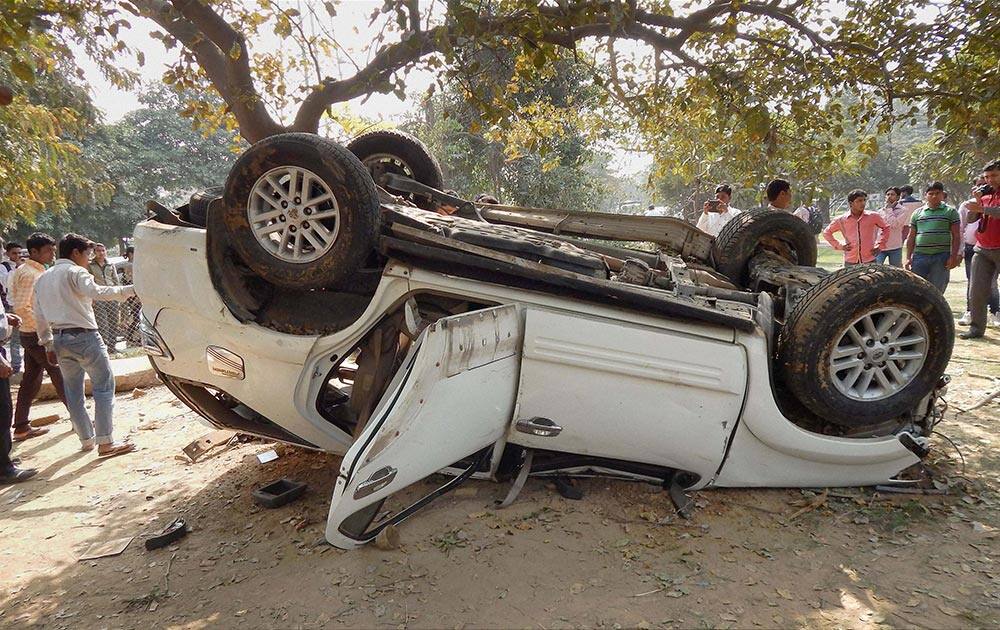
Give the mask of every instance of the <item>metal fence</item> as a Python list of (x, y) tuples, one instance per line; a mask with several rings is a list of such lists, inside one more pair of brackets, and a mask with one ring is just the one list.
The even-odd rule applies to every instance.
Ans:
[(134, 295), (125, 302), (95, 301), (93, 307), (99, 331), (110, 353), (122, 352), (132, 347), (141, 347), (139, 324), (140, 302)]

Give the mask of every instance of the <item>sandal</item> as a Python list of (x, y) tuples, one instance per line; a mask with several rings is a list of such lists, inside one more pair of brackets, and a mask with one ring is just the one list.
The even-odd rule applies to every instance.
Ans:
[(49, 433), (49, 429), (45, 428), (29, 428), (29, 430), (22, 433), (13, 432), (13, 441), (20, 442)]
[(136, 451), (136, 446), (131, 443), (122, 443), (113, 445), (110, 449), (102, 452), (98, 446), (98, 457), (103, 458), (108, 458), (131, 453)]

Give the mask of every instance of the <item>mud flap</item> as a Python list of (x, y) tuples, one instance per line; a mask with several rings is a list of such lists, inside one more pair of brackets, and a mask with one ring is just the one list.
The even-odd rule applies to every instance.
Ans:
[[(471, 477), (473, 473), (487, 466), (497, 443), (503, 440), (512, 418), (519, 374), (523, 331), (523, 314), (516, 305), (507, 305), (441, 319), (424, 329), (373, 413), (369, 423), (344, 458), (334, 490), (326, 530), (327, 541), (346, 550), (373, 540), (380, 530), (390, 524), (396, 524)], [(403, 509), (385, 510), (385, 499), (450, 465), (463, 470), (461, 474)]]

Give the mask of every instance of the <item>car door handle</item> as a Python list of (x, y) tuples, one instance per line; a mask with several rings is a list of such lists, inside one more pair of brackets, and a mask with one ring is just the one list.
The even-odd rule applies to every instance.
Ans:
[(538, 417), (527, 419), (519, 419), (514, 427), (520, 432), (541, 437), (552, 437), (557, 435), (562, 431), (562, 427), (547, 418)]
[(397, 469), (390, 466), (386, 466), (377, 470), (365, 481), (359, 484), (353, 495), (354, 500), (363, 498), (372, 494), (382, 489), (391, 483), (397, 474)]

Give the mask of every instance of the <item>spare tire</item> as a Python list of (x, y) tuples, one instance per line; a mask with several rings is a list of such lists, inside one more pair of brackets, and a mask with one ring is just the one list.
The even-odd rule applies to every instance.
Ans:
[(346, 281), (360, 268), (374, 249), (379, 223), (379, 204), (374, 182), (360, 161), (347, 149), (327, 139), (309, 133), (287, 133), (269, 137), (251, 146), (235, 163), (227, 178), (222, 209), (229, 241), (248, 267), (265, 280), (279, 287), (302, 289), (333, 288)]
[(716, 238), (713, 250), (717, 270), (740, 286), (747, 286), (749, 279), (749, 263), (755, 255), (765, 250), (774, 252), (794, 265), (815, 266), (817, 258), (817, 247), (816, 238), (804, 221), (789, 213), (768, 209), (756, 209), (740, 213), (727, 223)]
[(442, 191), (444, 178), (442, 170), (438, 162), (427, 147), (418, 139), (410, 134), (393, 130), (378, 130), (359, 135), (346, 146), (366, 167), (377, 185), (421, 205), (426, 205), (426, 197), (392, 189), (384, 184), (385, 175), (389, 173), (403, 175), (432, 188)]
[(871, 264), (848, 267), (833, 273), (809, 289), (792, 309), (780, 334), (779, 344), (780, 374), (791, 393), (807, 408), (820, 417), (842, 426), (854, 428), (867, 427), (899, 416), (915, 408), (922, 398), (934, 389), (949, 362), (954, 341), (954, 325), (948, 302), (931, 284), (914, 274), (892, 266)]
[(224, 193), (224, 186), (213, 186), (208, 188), (196, 191), (190, 196), (188, 206), (186, 220), (198, 226), (203, 227), (207, 227), (207, 216), (209, 204), (214, 200), (222, 197)]

